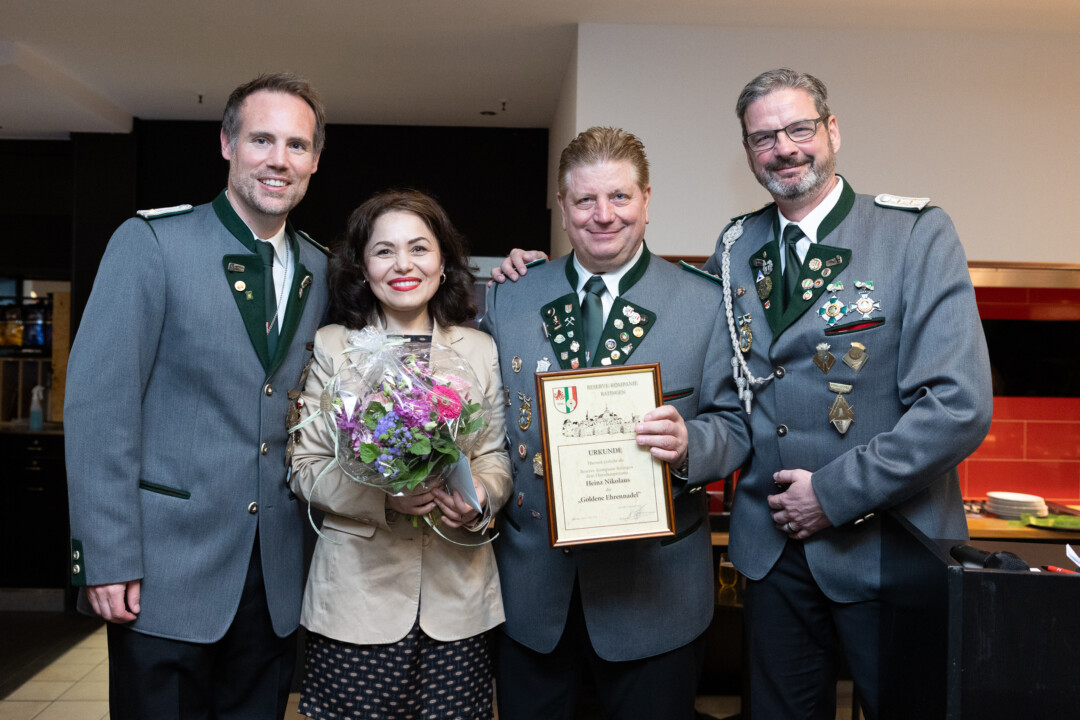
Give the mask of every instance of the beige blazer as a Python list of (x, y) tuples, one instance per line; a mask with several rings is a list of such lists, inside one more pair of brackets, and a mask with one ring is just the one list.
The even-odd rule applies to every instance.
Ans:
[[(463, 547), (444, 540), (422, 522), (415, 528), (407, 517), (387, 512), (385, 492), (354, 482), (336, 466), (325, 473), (311, 492), (317, 476), (333, 458), (333, 441), (321, 417), (303, 427), (292, 459), (291, 489), (315, 507), (326, 512), (303, 597), (301, 624), (311, 631), (341, 641), (357, 644), (383, 644), (399, 641), (411, 630), (419, 608), (420, 627), (427, 635), (442, 642), (474, 636), (505, 621), (500, 586), (492, 546)], [(489, 518), (505, 504), (512, 490), (509, 462), (505, 449), (504, 408), (496, 347), (489, 336), (467, 327), (434, 328), (433, 342), (452, 348), (471, 365), (493, 414), (470, 458), (472, 473), (485, 485)], [(303, 419), (318, 409), (323, 386), (338, 369), (348, 330), (339, 324), (321, 328), (315, 338), (314, 361), (303, 391)], [(475, 534), (443, 529), (444, 534), (465, 533), (473, 543), (480, 538)]]

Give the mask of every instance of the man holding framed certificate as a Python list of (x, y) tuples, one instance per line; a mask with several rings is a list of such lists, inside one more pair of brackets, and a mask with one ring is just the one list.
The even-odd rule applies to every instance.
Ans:
[(723, 392), (732, 352), (724, 315), (694, 311), (720, 305), (720, 287), (651, 255), (644, 241), (651, 190), (644, 147), (635, 136), (618, 129), (593, 127), (575, 137), (560, 158), (558, 202), (573, 254), (534, 268), (519, 282), (490, 288), (482, 327), (494, 336), (499, 350), (515, 484), (513, 497), (499, 515), (500, 538), (495, 542), (507, 620), (500, 638), (497, 677), (499, 716), (504, 720), (573, 718), (583, 663), (591, 670), (600, 704), (612, 720), (692, 718), (703, 635), (714, 606), (710, 534), (703, 486), (733, 471), (749, 451), (748, 431), (732, 394)]

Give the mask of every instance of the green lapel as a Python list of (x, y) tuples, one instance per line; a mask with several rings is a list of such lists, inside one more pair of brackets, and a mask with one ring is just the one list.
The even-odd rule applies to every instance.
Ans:
[(541, 307), (541, 314), (545, 335), (551, 345), (561, 369), (576, 369), (587, 366), (580, 309), (576, 292), (571, 292)]
[[(656, 314), (621, 297), (642, 278), (649, 264), (652, 255), (645, 244), (638, 260), (620, 279), (619, 296), (615, 299), (599, 341), (595, 356), (587, 362), (581, 320), (581, 312), (576, 291), (560, 297), (540, 308), (545, 334), (551, 344), (561, 369), (576, 369), (580, 367), (620, 365), (624, 364), (654, 324)], [(579, 279), (571, 256), (565, 264), (565, 273), (570, 287), (576, 290)]]
[[(261, 259), (255, 251), (254, 238), (250, 230), (235, 212), (229, 202), (223, 190), (212, 203), (213, 209), (225, 228), (248, 250), (249, 254), (229, 254), (222, 257), (222, 265), (235, 302), (240, 313), (252, 345), (263, 367), (269, 372), (271, 364), (266, 337), (266, 324), (264, 298), (264, 270)], [(287, 344), (279, 342), (279, 348)]]
[(293, 279), (287, 302), (284, 321), (280, 329), (276, 352), (268, 370), (268, 375), (276, 371), (285, 358), (300, 321), (310, 293), (308, 290), (313, 282), (313, 277), (300, 260), (299, 248), (294, 230), (287, 220), (286, 227), (287, 240), (296, 262)]
[[(780, 299), (783, 288), (783, 280), (780, 270), (779, 221), (778, 210), (774, 216), (773, 239), (751, 256), (750, 263), (773, 336), (773, 342), (825, 293), (842, 288), (837, 278), (850, 263), (852, 250), (823, 244), (823, 240), (836, 229), (849, 213), (854, 205), (855, 194), (849, 183), (844, 179), (841, 195), (836, 205), (821, 222), (818, 229), (818, 243), (811, 243), (800, 270), (799, 287), (795, 295), (788, 299), (786, 309), (781, 314)], [(763, 296), (763, 291), (767, 286), (770, 291)]]
[(774, 338), (790, 326), (810, 307), (815, 306), (818, 299), (827, 289), (831, 294), (837, 277), (850, 263), (851, 250), (825, 245), (819, 242), (810, 244), (807, 254), (800, 269), (799, 286), (794, 296), (788, 300), (787, 308), (779, 320), (779, 325), (773, 327)]
[[(783, 280), (780, 267), (780, 253), (779, 244), (775, 237), (776, 233), (774, 228), (774, 238), (753, 253), (748, 260), (752, 275), (755, 280), (755, 289), (764, 309), (766, 317), (775, 334), (782, 314), (780, 305), (783, 286)], [(778, 220), (774, 220), (774, 226), (778, 224)]]
[(602, 333), (596, 356), (592, 364), (604, 366), (625, 364), (633, 352), (639, 345), (651, 328), (655, 326), (656, 313), (629, 302), (621, 294), (615, 300)]

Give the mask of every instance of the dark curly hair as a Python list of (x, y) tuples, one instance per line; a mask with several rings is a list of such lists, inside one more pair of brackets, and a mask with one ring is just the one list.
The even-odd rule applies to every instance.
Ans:
[(384, 191), (374, 195), (353, 211), (349, 218), (345, 237), (336, 245), (328, 263), (327, 275), (330, 298), (328, 316), (330, 320), (356, 330), (385, 319), (381, 305), (365, 280), (365, 249), (371, 238), (376, 220), (386, 212), (401, 211), (416, 214), (434, 234), (442, 257), (446, 279), (438, 288), (428, 304), (428, 310), (440, 326), (458, 325), (476, 316), (477, 311), (473, 298), (472, 287), (475, 281), (468, 264), (468, 249), (464, 236), (455, 228), (445, 211), (435, 199), (414, 189)]

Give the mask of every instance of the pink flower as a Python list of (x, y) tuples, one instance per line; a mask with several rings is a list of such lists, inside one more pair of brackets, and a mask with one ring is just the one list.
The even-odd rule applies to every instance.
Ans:
[(439, 421), (444, 421), (454, 419), (460, 415), (462, 407), (462, 402), (458, 393), (446, 386), (434, 385), (432, 395), (437, 407), (437, 413)]

